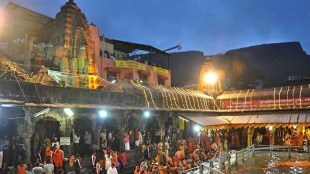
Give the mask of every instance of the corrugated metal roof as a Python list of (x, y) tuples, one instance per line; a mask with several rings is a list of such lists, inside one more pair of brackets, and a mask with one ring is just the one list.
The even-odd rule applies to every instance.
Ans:
[[(305, 113), (302, 113), (298, 114), (270, 114), (254, 115), (234, 116), (212, 116), (204, 115), (206, 116), (200, 115), (198, 116), (186, 114), (185, 115), (183, 114), (184, 117), (205, 126), (217, 125), (230, 124), (266, 124), (287, 123), (305, 123), (306, 118), (307, 114)], [(306, 123), (310, 123), (310, 118), (308, 115)]]

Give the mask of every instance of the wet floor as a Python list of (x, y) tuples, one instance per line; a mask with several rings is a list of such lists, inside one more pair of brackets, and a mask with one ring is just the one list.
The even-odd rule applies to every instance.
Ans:
[(273, 152), (273, 154), (271, 157), (269, 152), (260, 152), (255, 154), (255, 156), (250, 158), (250, 159), (245, 160), (244, 164), (241, 165), (232, 169), (232, 173), (245, 174), (310, 174), (310, 163), (309, 154), (305, 154), (293, 153), (292, 152), (291, 159), (288, 158), (288, 153), (284, 152)]

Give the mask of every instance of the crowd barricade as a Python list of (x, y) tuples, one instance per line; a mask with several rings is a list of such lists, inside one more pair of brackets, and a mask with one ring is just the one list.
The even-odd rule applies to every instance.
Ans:
[(244, 164), (247, 160), (255, 156), (266, 155), (266, 152), (269, 152), (270, 157), (275, 156), (280, 156), (284, 158), (300, 160), (310, 160), (310, 148), (309, 144), (306, 148), (303, 146), (289, 146), (267, 145), (253, 145), (238, 151), (236, 150), (222, 152), (218, 157), (211, 159), (207, 162), (202, 163), (199, 167), (192, 168), (185, 171), (178, 172), (181, 174), (224, 174), (223, 171), (230, 173), (232, 167)]

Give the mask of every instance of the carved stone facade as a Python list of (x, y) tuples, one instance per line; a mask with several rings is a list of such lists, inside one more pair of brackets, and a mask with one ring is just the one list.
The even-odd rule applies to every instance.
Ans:
[(94, 58), (93, 54), (91, 36), (88, 23), (84, 13), (82, 13), (80, 8), (72, 1), (74, 0), (69, 0), (65, 5), (61, 7), (61, 11), (57, 15), (53, 22), (52, 29), (52, 33), (51, 40), (53, 45), (56, 50), (58, 49), (62, 50), (62, 54), (58, 55), (60, 66), (62, 72), (85, 74), (97, 74), (97, 69), (94, 63)]

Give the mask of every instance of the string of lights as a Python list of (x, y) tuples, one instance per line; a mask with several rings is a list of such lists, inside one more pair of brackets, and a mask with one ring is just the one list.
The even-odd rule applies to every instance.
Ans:
[[(295, 85), (293, 88), (292, 94), (293, 102), (294, 100), (295, 101)], [(293, 108), (296, 108), (295, 103), (296, 102), (294, 102), (293, 106)]]
[(253, 93), (255, 89), (252, 89), (251, 96), (250, 95), (251, 105), (251, 110), (253, 110), (253, 97), (252, 99)]
[(247, 96), (249, 92), (249, 88), (246, 93), (244, 102), (244, 106), (242, 110), (242, 113), (245, 109), (247, 104)]
[(152, 92), (151, 91), (148, 87), (142, 85), (141, 83), (137, 82), (138, 85), (142, 87), (140, 88), (143, 88), (147, 90), (149, 92), (153, 106), (157, 109), (158, 109), (158, 108), (155, 103)]
[(279, 109), (282, 109), (281, 104), (281, 98), (282, 86), (279, 91)]
[(141, 89), (143, 90), (141, 91), (143, 91), (146, 105), (147, 108), (151, 107), (150, 106), (150, 104), (146, 93), (144, 89), (140, 86), (135, 83), (131, 80), (131, 83), (135, 86)]
[(238, 108), (238, 105), (239, 97), (241, 93), (241, 90), (240, 90), (237, 96), (236, 106), (235, 110), (239, 109)]
[(174, 103), (177, 109), (181, 109), (181, 107), (179, 107), (178, 102), (179, 104), (178, 98), (176, 98), (174, 94), (175, 92), (175, 90), (174, 92), (170, 86), (169, 90), (173, 92), (171, 92), (173, 99)]
[(300, 88), (299, 99), (299, 103), (301, 109), (302, 107), (302, 94), (303, 86), (301, 84)]
[(150, 84), (151, 87), (155, 89), (160, 91), (162, 98), (162, 107), (166, 108), (165, 100), (165, 96), (162, 90), (158, 89), (157, 87), (152, 84)]
[(181, 89), (177, 87), (177, 89), (176, 87), (177, 91), (179, 91), (181, 95), (183, 100), (182, 99), (183, 103), (185, 103), (184, 108), (188, 110), (189, 110), (189, 108), (186, 96), (182, 91)]
[(290, 87), (288, 85), (287, 92), (287, 99), (286, 104), (288, 108), (290, 108), (289, 103), (289, 93)]
[[(188, 89), (184, 89), (175, 87), (167, 87), (160, 85), (148, 84), (150, 85), (144, 85), (138, 82), (132, 82), (135, 87), (142, 91), (143, 91), (145, 102), (146, 107), (150, 108), (152, 105), (155, 109), (159, 109), (161, 107), (174, 110), (206, 111), (211, 110), (212, 111), (214, 110), (225, 111), (228, 109), (223, 109), (221, 102), (217, 103), (219, 101), (205, 94), (200, 91)], [(285, 87), (273, 88), (273, 109), (290, 109), (291, 107), (296, 108), (310, 108), (310, 106), (305, 106), (308, 105), (302, 102), (304, 102), (303, 98), (305, 87), (301, 85), (300, 88), (294, 86), (293, 88), (288, 86), (286, 92), (286, 101), (282, 99), (285, 97), (280, 95), (284, 89), (285, 91)], [(232, 96), (229, 99), (229, 110), (232, 110), (233, 107), (235, 111), (241, 110), (242, 112), (248, 109), (248, 105), (249, 92), (250, 94), (250, 101), (251, 110), (264, 110), (267, 108), (260, 108), (253, 105), (253, 94), (255, 91), (253, 88), (250, 92), (249, 88), (247, 91), (234, 91)], [(34, 83), (34, 82), (29, 81), (30, 76), (17, 67), (19, 66), (13, 62), (7, 61), (2, 61), (2, 63), (5, 63), (5, 68), (0, 75), (0, 78), (4, 76), (5, 74), (10, 73), (13, 75), (17, 82), (23, 81)], [(72, 78), (80, 78), (79, 81), (81, 83), (81, 87), (87, 87), (88, 82), (87, 77), (93, 77), (93, 75), (83, 74), (75, 74), (45, 69), (49, 71), (57, 73), (59, 75), (69, 77), (67, 81), (72, 81)], [(98, 81), (104, 82), (110, 85), (116, 85), (106, 80), (97, 76)], [(245, 93), (244, 103), (240, 95)], [(298, 100), (295, 94), (296, 87), (298, 91)], [(268, 103), (268, 107), (272, 107), (272, 102)], [(68, 87), (73, 87), (75, 86), (69, 85), (65, 85)], [(213, 104), (208, 102), (212, 99)], [(212, 92), (208, 91), (206, 92), (210, 94)], [(290, 99), (290, 93), (293, 99)], [(239, 101), (242, 101), (240, 106)], [(210, 109), (209, 106), (214, 106)], [(220, 103), (220, 106), (217, 105)]]
[(273, 101), (274, 108), (272, 109), (276, 109), (276, 88), (274, 88), (274, 91), (273, 95), (274, 103)]
[(183, 97), (183, 96), (178, 89), (174, 87), (173, 89), (177, 92), (178, 97), (182, 98), (181, 99), (182, 108), (181, 106), (182, 110), (185, 110), (186, 107), (185, 104)]

